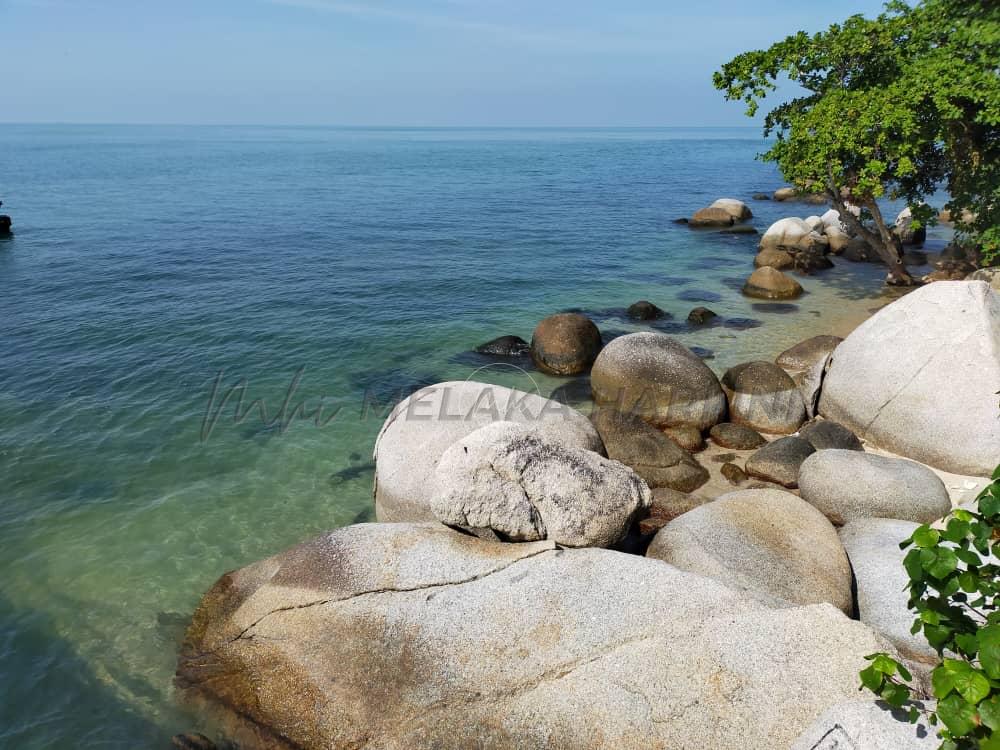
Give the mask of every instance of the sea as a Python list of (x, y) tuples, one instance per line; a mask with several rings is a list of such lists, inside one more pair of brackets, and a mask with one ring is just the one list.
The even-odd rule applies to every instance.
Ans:
[[(199, 719), (177, 704), (172, 682), (178, 648), (198, 598), (224, 573), (335, 527), (372, 520), (373, 441), (389, 407), (420, 385), (468, 378), (583, 399), (587, 382), (542, 375), (524, 361), (501, 362), (474, 353), (475, 346), (502, 334), (529, 337), (540, 318), (573, 309), (592, 316), (606, 338), (651, 327), (677, 337), (719, 373), (742, 360), (766, 358), (808, 336), (834, 331), (887, 301), (879, 266), (836, 261), (836, 268), (800, 280), (807, 293), (792, 302), (768, 303), (743, 297), (739, 290), (752, 269), (757, 237), (695, 230), (674, 221), (723, 196), (746, 200), (761, 231), (778, 218), (823, 213), (822, 207), (750, 199), (783, 185), (776, 168), (755, 158), (768, 147), (757, 128), (571, 129), (495, 129), (2, 125), (0, 129), (0, 212), (12, 216), (14, 233), (0, 247), (0, 748), (167, 748), (174, 733), (199, 730)], [(651, 325), (629, 321), (624, 308), (645, 298), (671, 314)], [(712, 326), (689, 326), (686, 314), (698, 305), (719, 313)]]

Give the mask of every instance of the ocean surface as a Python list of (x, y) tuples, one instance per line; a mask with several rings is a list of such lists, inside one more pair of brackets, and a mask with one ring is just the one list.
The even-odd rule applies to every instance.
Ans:
[[(764, 357), (883, 303), (879, 267), (847, 263), (802, 282), (808, 293), (790, 304), (760, 304), (742, 297), (738, 289), (751, 271), (757, 238), (691, 230), (672, 221), (723, 196), (747, 200), (761, 231), (781, 216), (823, 213), (812, 206), (750, 201), (750, 194), (782, 185), (775, 169), (754, 159), (765, 147), (756, 129), (557, 130), (0, 126), (0, 210), (13, 216), (15, 234), (0, 247), (0, 748), (167, 748), (171, 734), (201, 728), (197, 719), (175, 706), (171, 683), (179, 640), (199, 596), (223, 573), (337, 526), (370, 519), (373, 439), (391, 403), (419, 385), (467, 377), (549, 393), (566, 381), (483, 360), (469, 350), (500, 334), (529, 336), (540, 317), (568, 308), (588, 312), (606, 335), (644, 329), (622, 315), (629, 303), (647, 298), (674, 315), (658, 327), (701, 351), (718, 371), (745, 359)], [(721, 314), (715, 326), (691, 330), (684, 318), (698, 304)]]

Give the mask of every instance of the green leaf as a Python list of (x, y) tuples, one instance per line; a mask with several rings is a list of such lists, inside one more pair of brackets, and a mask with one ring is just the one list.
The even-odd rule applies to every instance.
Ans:
[(990, 683), (982, 674), (967, 662), (955, 659), (945, 658), (940, 666), (934, 669), (932, 676), (932, 684), (935, 696), (941, 699), (949, 695), (953, 690), (959, 694), (968, 702), (973, 705), (977, 704), (990, 693)]
[(958, 568), (958, 559), (955, 553), (950, 549), (942, 547), (936, 550), (935, 558), (932, 563), (924, 565), (925, 570), (935, 578), (939, 579), (943, 579)]
[(978, 711), (982, 724), (993, 730), (1000, 730), (1000, 696), (994, 695), (989, 698), (981, 702), (978, 706)]
[(937, 715), (952, 734), (958, 737), (964, 737), (975, 729), (976, 712), (974, 707), (957, 694), (952, 694), (937, 703)]
[(927, 548), (935, 546), (938, 542), (940, 537), (940, 533), (925, 524), (914, 531), (911, 538), (916, 546), (920, 548)]
[(1000, 625), (989, 625), (979, 630), (976, 636), (978, 643), (980, 664), (987, 676), (992, 679), (1000, 680)]
[(869, 690), (877, 694), (880, 692), (883, 683), (885, 679), (884, 675), (870, 666), (860, 672), (859, 675), (863, 686)]

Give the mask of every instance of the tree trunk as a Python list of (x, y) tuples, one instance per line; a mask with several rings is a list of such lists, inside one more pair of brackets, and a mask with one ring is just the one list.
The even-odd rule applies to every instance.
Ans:
[(917, 283), (903, 265), (901, 246), (897, 245), (894, 237), (887, 227), (877, 204), (873, 200), (863, 204), (873, 215), (879, 233), (873, 232), (848, 210), (846, 202), (834, 184), (830, 183), (827, 187), (827, 193), (842, 219), (855, 235), (863, 239), (871, 248), (877, 252), (889, 269), (886, 281), (887, 284), (911, 286)]

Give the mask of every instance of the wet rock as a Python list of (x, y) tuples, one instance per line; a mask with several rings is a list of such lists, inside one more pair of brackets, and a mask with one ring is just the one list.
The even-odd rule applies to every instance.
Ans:
[(829, 420), (821, 420), (811, 422), (803, 427), (799, 432), (799, 437), (807, 441), (817, 450), (834, 449), (864, 451), (863, 445), (857, 436), (843, 425)]
[(610, 408), (600, 408), (591, 416), (594, 424), (603, 441), (609, 457), (631, 468), (653, 488), (667, 487), (683, 492), (690, 492), (705, 483), (710, 474), (684, 450), (664, 434), (635, 415), (616, 411)]
[(217, 745), (203, 734), (197, 733), (186, 733), (174, 735), (171, 739), (172, 746), (181, 750), (217, 750)]
[(766, 444), (766, 439), (749, 426), (727, 422), (718, 424), (712, 427), (710, 431), (710, 436), (714, 442), (722, 447), (735, 450), (753, 450)]
[(667, 315), (663, 310), (654, 304), (645, 300), (641, 300), (630, 305), (627, 310), (627, 314), (629, 318), (643, 321), (659, 319)]
[(921, 523), (931, 523), (941, 518), (951, 510), (949, 494), (941, 480), (928, 468), (912, 461), (850, 450), (826, 449), (809, 456), (801, 465), (798, 481), (802, 497), (822, 512), (834, 523), (841, 525), (860, 518), (890, 518)]
[(12, 221), (10, 216), (6, 215), (0, 215), (0, 236), (5, 236), (11, 234), (12, 225)]
[(647, 557), (665, 561), (678, 568), (718, 580), (735, 589), (762, 594), (772, 599), (801, 605), (823, 603), (831, 604), (847, 614), (852, 614), (851, 572), (847, 556), (834, 528), (822, 514), (809, 504), (789, 493), (778, 490), (745, 490), (730, 493), (686, 513), (667, 524), (657, 533), (647, 551)]
[(530, 355), (530, 345), (523, 339), (517, 336), (511, 335), (505, 335), (492, 340), (475, 348), (477, 353), (493, 356), (513, 358), (525, 357)]
[(697, 355), (669, 336), (652, 332), (640, 332), (621, 337), (608, 344), (595, 362), (591, 376), (592, 388), (596, 404), (636, 414), (659, 428), (686, 425), (703, 430), (718, 422), (725, 412), (726, 400), (717, 378)]
[(691, 310), (686, 318), (690, 323), (700, 325), (704, 324), (713, 318), (717, 317), (717, 314), (713, 311), (705, 307), (700, 306)]
[(375, 504), (377, 519), (384, 522), (436, 520), (430, 508), (431, 487), (435, 469), (443, 453), (456, 441), (491, 422), (513, 421), (531, 425), (544, 431), (547, 437), (568, 446), (604, 453), (599, 436), (588, 419), (564, 404), (520, 391), (473, 381), (453, 381), (422, 388), (395, 406), (385, 421), (375, 443)]
[(723, 376), (721, 383), (728, 400), (730, 418), (732, 422), (746, 425), (760, 432), (775, 434), (789, 434), (797, 431), (805, 419), (805, 407), (797, 385), (785, 371), (771, 362), (757, 361), (741, 364), (729, 369)]
[(626, 466), (590, 451), (569, 447), (550, 440), (529, 425), (496, 421), (458, 440), (443, 454), (435, 472), (431, 509), (438, 521), (454, 526), (491, 530), (503, 540), (520, 541), (552, 540), (565, 547), (611, 546), (623, 539), (637, 514), (648, 507), (653, 496), (644, 482)]
[(759, 251), (754, 260), (754, 266), (758, 268), (763, 267), (770, 267), (780, 270), (790, 268), (795, 265), (795, 261), (792, 255), (786, 251), (776, 248), (766, 248)]
[(878, 311), (837, 347), (820, 395), (820, 414), (842, 424), (868, 442), (949, 472), (988, 477), (999, 461), (1000, 424), (996, 391), (1000, 382), (1000, 298), (984, 281), (945, 282), (919, 288)]
[(757, 192), (752, 195), (752, 199), (758, 201), (766, 201), (771, 200), (771, 196), (766, 193)]
[(798, 484), (799, 471), (804, 461), (811, 455), (816, 452), (814, 447), (806, 441), (796, 437), (784, 437), (764, 445), (746, 460), (746, 472), (751, 476), (781, 485), (787, 488), (796, 488)]
[(743, 293), (748, 296), (766, 299), (786, 299), (797, 298), (802, 294), (803, 290), (800, 284), (780, 271), (770, 267), (762, 267), (753, 272), (742, 289)]
[(695, 212), (688, 222), (689, 226), (694, 228), (713, 227), (726, 227), (730, 226), (734, 223), (735, 219), (727, 210), (720, 208), (714, 208), (710, 207), (701, 209)]
[(572, 375), (585, 372), (594, 361), (602, 346), (601, 334), (596, 325), (586, 316), (575, 313), (561, 313), (544, 318), (536, 327), (531, 344), (531, 353), (536, 366), (544, 372), (557, 375)]
[(715, 200), (711, 205), (710, 208), (722, 209), (728, 213), (735, 221), (744, 221), (749, 219), (753, 216), (749, 207), (742, 201), (735, 199), (725, 198)]
[(745, 224), (737, 224), (730, 227), (724, 228), (720, 230), (719, 234), (748, 235), (756, 235), (760, 233), (755, 227)]
[(679, 426), (675, 427), (668, 427), (663, 430), (664, 434), (684, 450), (692, 453), (697, 452), (703, 449), (705, 445), (701, 432), (696, 428), (689, 426)]
[(737, 465), (728, 461), (720, 467), (720, 472), (725, 479), (732, 485), (739, 485), (749, 479), (748, 475)]

